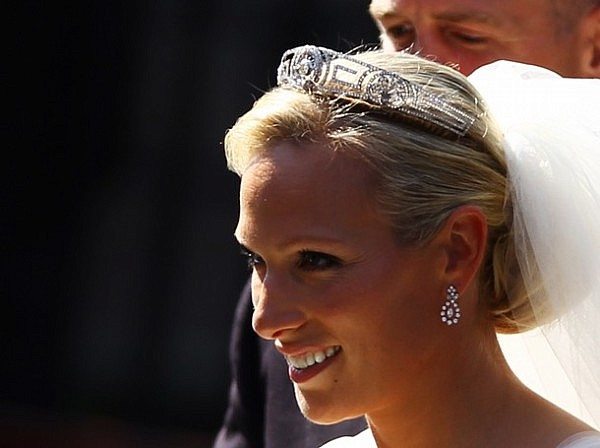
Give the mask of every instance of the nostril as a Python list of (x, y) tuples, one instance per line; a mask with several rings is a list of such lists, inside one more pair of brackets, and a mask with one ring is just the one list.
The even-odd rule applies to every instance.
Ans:
[(272, 340), (278, 338), (283, 332), (292, 331), (302, 326), (305, 321), (305, 316), (299, 309), (293, 308), (285, 308), (273, 306), (269, 307), (262, 307), (255, 308), (252, 319), (252, 329), (261, 337), (268, 340)]
[(252, 322), (252, 327), (255, 333), (257, 333), (261, 338), (269, 340), (275, 338), (275, 333), (278, 331), (276, 322), (270, 311), (268, 314), (264, 308), (255, 308), (253, 313)]

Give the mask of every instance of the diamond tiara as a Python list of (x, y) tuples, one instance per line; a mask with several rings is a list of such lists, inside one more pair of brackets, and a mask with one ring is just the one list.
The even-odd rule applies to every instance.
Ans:
[(420, 119), (434, 124), (459, 136), (464, 136), (475, 120), (475, 118), (444, 101), (443, 97), (428, 92), (421, 86), (414, 84), (395, 73), (387, 71), (353, 57), (326, 48), (307, 45), (288, 50), (283, 54), (277, 75), (278, 86), (289, 87), (311, 94), (327, 97), (338, 96), (360, 100), (369, 104), (378, 106), (384, 110), (402, 114), (408, 117)]

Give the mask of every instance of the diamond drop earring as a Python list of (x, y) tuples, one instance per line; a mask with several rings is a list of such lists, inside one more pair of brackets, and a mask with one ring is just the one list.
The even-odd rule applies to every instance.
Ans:
[(449, 285), (446, 291), (446, 301), (442, 307), (441, 316), (441, 320), (449, 326), (458, 323), (460, 318), (461, 314), (459, 306), (457, 302), (459, 298), (459, 294), (457, 290), (454, 285)]

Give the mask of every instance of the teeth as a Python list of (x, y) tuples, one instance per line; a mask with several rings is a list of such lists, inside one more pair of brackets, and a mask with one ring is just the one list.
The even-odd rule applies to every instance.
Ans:
[(287, 356), (286, 358), (290, 365), (298, 369), (303, 369), (313, 365), (317, 363), (322, 363), (328, 358), (333, 356), (339, 352), (340, 348), (338, 345), (333, 347), (328, 347), (325, 351), (309, 352), (301, 356)]

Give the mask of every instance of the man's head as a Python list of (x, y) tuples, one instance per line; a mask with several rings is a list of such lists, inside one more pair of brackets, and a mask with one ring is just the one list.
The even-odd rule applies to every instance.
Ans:
[(480, 66), (499, 59), (506, 59), (548, 67), (564, 76), (600, 78), (600, 0), (371, 0), (370, 11), (380, 30), (383, 49), (394, 51), (409, 48), (427, 57), (431, 56), (440, 62), (457, 64), (460, 71), (467, 75)]

